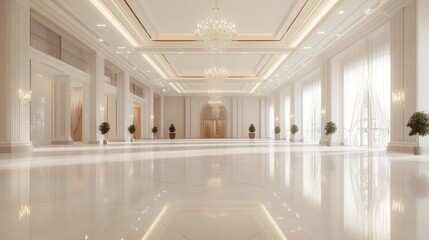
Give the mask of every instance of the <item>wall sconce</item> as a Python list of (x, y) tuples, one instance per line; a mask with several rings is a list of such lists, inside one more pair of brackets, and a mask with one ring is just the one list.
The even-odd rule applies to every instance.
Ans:
[(101, 105), (100, 106), (100, 112), (104, 112), (103, 113), (105, 112), (105, 107)]
[(392, 102), (399, 104), (404, 104), (405, 101), (404, 92), (402, 91), (398, 92), (396, 92), (392, 93)]
[(294, 114), (290, 114), (289, 116), (290, 118), (294, 118)]
[(326, 114), (326, 109), (322, 109), (321, 112), (322, 115)]
[(275, 120), (278, 121), (279, 121), (279, 117), (277, 116)]
[(31, 101), (32, 92), (31, 90), (29, 91), (24, 91), (20, 89), (19, 90), (19, 97), (22, 104), (26, 104)]

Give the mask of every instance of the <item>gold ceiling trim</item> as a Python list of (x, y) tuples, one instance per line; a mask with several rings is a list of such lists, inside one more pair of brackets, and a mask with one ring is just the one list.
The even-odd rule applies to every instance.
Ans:
[[(144, 31), (148, 36), (151, 41), (155, 43), (158, 42), (167, 43), (171, 42), (172, 43), (178, 43), (183, 42), (181, 43), (190, 42), (195, 42), (195, 39), (174, 40), (171, 40), (153, 39), (149, 32), (147, 30), (143, 23), (134, 11), (131, 6), (128, 2), (128, 0), (123, 0)], [(284, 38), (289, 31), (295, 23), (296, 21), (307, 5), (309, 1), (310, 0), (306, 0), (304, 4), (302, 6), (298, 13), (294, 18), (285, 31), (280, 39), (270, 40), (264, 40), (260, 39), (250, 40), (243, 39), (241, 40), (237, 40), (237, 42), (263, 42), (272, 43), (281, 42), (285, 39)]]
[(127, 0), (124, 0), (125, 3), (133, 15), (139, 23), (141, 27), (142, 27), (144, 31), (148, 36), (152, 41), (152, 36), (150, 34), (147, 30), (146, 28), (141, 21), (137, 16), (137, 15), (129, 4)]
[[(273, 63), (277, 57), (276, 55), (270, 55), (270, 57), (265, 61), (264, 62), (262, 68), (260, 63), (257, 68), (257, 69), (260, 68), (260, 69), (256, 75), (252, 76), (242, 76), (244, 75), (238, 76), (228, 76), (228, 78), (234, 79), (238, 79), (243, 78), (241, 79), (250, 78), (260, 78), (262, 72), (270, 67), (267, 65), (269, 65)], [(174, 68), (167, 58), (165, 54), (161, 54), (161, 55), (163, 59), (170, 69), (174, 74), (176, 79), (204, 79), (204, 76), (193, 76), (179, 75)]]

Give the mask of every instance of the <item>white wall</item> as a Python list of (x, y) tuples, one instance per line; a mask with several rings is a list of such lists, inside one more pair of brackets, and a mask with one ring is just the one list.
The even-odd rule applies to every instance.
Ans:
[[(164, 104), (164, 131), (164, 138), (168, 138), (168, 128), (172, 122), (176, 128), (176, 138), (203, 138), (202, 125), (202, 111), (210, 98), (201, 96), (199, 97), (165, 97)], [(256, 132), (256, 137), (261, 137), (261, 129), (266, 126), (261, 125), (261, 103), (262, 99), (258, 97), (223, 97), (222, 100), (223, 105), (226, 111), (226, 119), (227, 123), (226, 136), (228, 138), (248, 138), (248, 129), (251, 123), (255, 124)]]
[(185, 138), (185, 97), (165, 97), (164, 102), (164, 114), (165, 118), (164, 122), (164, 126), (159, 126), (164, 128), (164, 138), (169, 138), (169, 132), (168, 127), (169, 129), (170, 124), (174, 124), (176, 129), (176, 138)]
[(51, 128), (52, 124), (51, 117), (52, 119), (51, 110), (52, 108), (51, 104), (52, 94), (52, 80), (49, 78), (36, 76), (32, 78), (31, 85), (32, 92), (31, 111), (31, 141), (33, 146), (50, 145), (52, 142), (52, 133)]

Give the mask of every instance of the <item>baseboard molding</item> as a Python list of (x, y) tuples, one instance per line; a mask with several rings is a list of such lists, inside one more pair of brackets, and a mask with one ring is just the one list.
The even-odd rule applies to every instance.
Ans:
[[(387, 147), (387, 151), (392, 152), (399, 152), (413, 154), (413, 147), (417, 146), (416, 145), (415, 143), (405, 142), (390, 142), (388, 146)], [(423, 155), (429, 155), (429, 146), (425, 145), (424, 145), (422, 146), (421, 147), (421, 151)]]
[(74, 141), (66, 140), (54, 140), (53, 142), (52, 140), (52, 145), (70, 145), (74, 143)]
[(0, 143), (0, 153), (21, 153), (32, 152), (33, 150), (33, 146), (30, 142), (27, 142), (23, 143)]
[(101, 144), (101, 141), (99, 140), (89, 140), (88, 143), (91, 144)]

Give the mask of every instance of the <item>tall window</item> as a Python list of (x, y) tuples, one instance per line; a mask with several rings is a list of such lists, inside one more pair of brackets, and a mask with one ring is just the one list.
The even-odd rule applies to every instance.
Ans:
[(303, 84), (302, 97), (302, 102), (303, 110), (302, 114), (303, 118), (303, 138), (304, 142), (319, 142), (321, 135), (321, 91), (320, 70), (317, 70), (307, 76), (305, 80), (308, 83)]
[(390, 138), (390, 65), (389, 26), (387, 25), (372, 34), (367, 38), (358, 43), (344, 53), (342, 57), (344, 84), (344, 141), (346, 145), (364, 146), (373, 147), (386, 147)]

